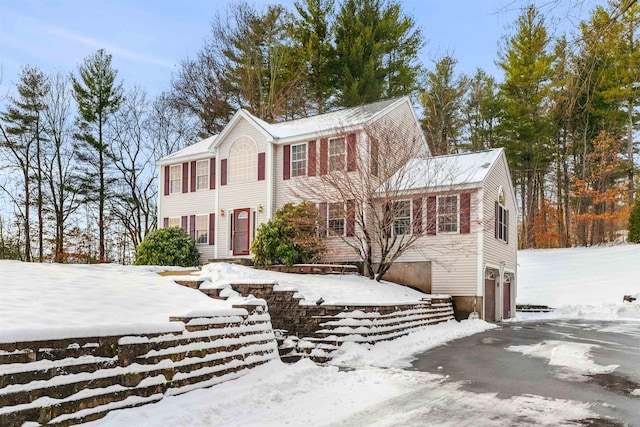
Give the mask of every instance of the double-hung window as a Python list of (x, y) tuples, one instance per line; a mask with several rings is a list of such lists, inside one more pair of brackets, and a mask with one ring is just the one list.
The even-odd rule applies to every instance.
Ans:
[(198, 190), (209, 189), (209, 160), (200, 160), (202, 161), (197, 161), (196, 166), (196, 182), (197, 184), (196, 189)]
[(307, 174), (307, 144), (306, 143), (302, 144), (291, 145), (291, 177), (304, 176)]
[(459, 230), (459, 219), (458, 196), (454, 195), (455, 196), (442, 196), (438, 197), (438, 212), (437, 216), (438, 228), (438, 233), (457, 233)]
[(498, 204), (497, 214), (498, 212), (497, 225), (496, 236), (497, 238), (506, 242), (508, 241), (508, 211), (502, 204)]
[(181, 218), (179, 217), (170, 217), (168, 226), (171, 227), (181, 227)]
[(328, 166), (329, 172), (340, 171), (346, 170), (346, 151), (345, 138), (341, 137), (342, 138), (334, 138), (329, 140), (328, 155)]
[(170, 193), (180, 193), (182, 190), (181, 176), (182, 174), (182, 165), (171, 165), (170, 168)]
[(392, 211), (394, 216), (393, 228), (396, 235), (410, 234), (411, 232), (410, 224), (411, 224), (411, 200), (403, 200), (394, 202)]
[(328, 206), (328, 232), (329, 236), (343, 236), (345, 231), (345, 214), (344, 205), (341, 201), (340, 203), (330, 203)]
[(208, 215), (196, 215), (196, 244), (208, 244)]

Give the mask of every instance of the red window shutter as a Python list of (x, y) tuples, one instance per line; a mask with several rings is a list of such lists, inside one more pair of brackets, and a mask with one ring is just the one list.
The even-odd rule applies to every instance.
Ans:
[(320, 144), (320, 162), (319, 175), (324, 175), (327, 173), (328, 167), (328, 141), (325, 137), (325, 139), (321, 139)]
[(209, 217), (209, 230), (208, 241), (209, 245), (214, 245), (215, 243), (215, 214), (210, 212)]
[(188, 182), (189, 174), (188, 172), (189, 166), (188, 162), (186, 162), (182, 164), (182, 191), (183, 193), (187, 193), (189, 189), (188, 186)]
[(285, 145), (283, 148), (283, 180), (289, 180), (290, 178), (290, 145)]
[(265, 169), (266, 157), (266, 153), (262, 152), (263, 153), (258, 153), (258, 181), (265, 180)]
[(422, 215), (422, 198), (414, 198), (413, 201), (413, 233), (418, 235), (422, 233), (423, 222)]
[(210, 183), (210, 189), (215, 189), (216, 187), (216, 159), (215, 157), (210, 159), (209, 177)]
[(347, 200), (346, 225), (346, 236), (351, 237), (355, 235), (355, 200)]
[(494, 237), (497, 239), (499, 235), (499, 202), (497, 201), (495, 201), (495, 211), (494, 209), (495, 214), (495, 218), (494, 223), (495, 221), (494, 232)]
[(427, 199), (427, 234), (432, 235), (436, 235), (436, 224), (437, 220), (436, 213), (436, 196), (429, 196)]
[(308, 170), (307, 174), (311, 177), (316, 175), (316, 141), (314, 140), (308, 142), (307, 151), (308, 149)]
[(221, 162), (221, 185), (227, 185), (227, 159), (222, 159)]
[(347, 138), (347, 171), (356, 171), (356, 134), (349, 134)]
[(195, 240), (196, 234), (196, 217), (195, 215), (191, 215), (190, 218), (190, 229), (189, 234), (190, 232), (190, 237)]
[(169, 226), (169, 219), (168, 217), (164, 217), (163, 220), (163, 228), (168, 228)]
[(466, 234), (470, 233), (470, 193), (461, 193), (460, 196), (460, 234)]
[(379, 153), (378, 140), (372, 136), (370, 139), (370, 174), (377, 177), (379, 173)]
[(168, 164), (164, 169), (164, 195), (169, 195), (170, 191), (170, 167)]
[(319, 211), (319, 215), (320, 219), (319, 220), (321, 235), (327, 236), (328, 224), (328, 206), (326, 202), (321, 202), (318, 207)]
[(190, 172), (191, 180), (190, 191), (195, 193), (196, 189), (196, 161), (192, 161), (190, 166), (191, 168), (191, 174)]
[(186, 216), (182, 216), (181, 219), (181, 228), (186, 231), (188, 231), (188, 217)]

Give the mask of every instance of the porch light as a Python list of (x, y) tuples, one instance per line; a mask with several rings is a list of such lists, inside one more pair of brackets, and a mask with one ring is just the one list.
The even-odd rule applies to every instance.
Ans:
[(260, 204), (259, 203), (257, 210), (258, 208), (258, 213), (260, 213), (260, 215), (263, 211), (263, 206)]
[(220, 209), (220, 217), (222, 217), (222, 219), (225, 215), (225, 210), (221, 208)]

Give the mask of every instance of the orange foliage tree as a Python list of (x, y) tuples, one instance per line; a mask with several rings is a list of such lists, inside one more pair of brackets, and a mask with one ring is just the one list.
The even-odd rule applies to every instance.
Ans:
[(577, 213), (574, 218), (575, 233), (579, 244), (587, 245), (598, 244), (614, 240), (618, 229), (625, 228), (624, 224), (629, 215), (629, 207), (626, 202), (626, 193), (628, 186), (627, 178), (624, 173), (628, 168), (625, 160), (619, 156), (621, 142), (608, 133), (603, 131), (593, 140), (593, 150), (585, 156), (587, 171), (583, 178), (576, 177), (574, 181), (574, 193)]

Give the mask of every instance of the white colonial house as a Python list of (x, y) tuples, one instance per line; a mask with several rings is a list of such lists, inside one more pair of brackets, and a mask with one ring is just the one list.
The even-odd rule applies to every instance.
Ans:
[[(258, 225), (271, 218), (275, 210), (287, 203), (308, 200), (317, 204), (327, 233), (327, 251), (322, 261), (333, 263), (358, 263), (358, 255), (344, 241), (359, 232), (353, 221), (353, 200), (341, 200), (323, 186), (323, 178), (338, 174), (349, 176), (364, 167), (368, 175), (377, 176), (385, 153), (400, 153), (406, 145), (417, 146), (412, 158), (393, 165), (396, 172), (392, 177), (403, 184), (397, 198), (407, 218), (396, 218), (393, 230), (417, 234), (414, 244), (396, 262), (384, 278), (432, 293), (452, 295), (459, 318), (475, 310), (486, 320), (493, 321), (511, 317), (515, 312), (517, 234), (515, 217), (516, 203), (504, 149), (448, 156), (431, 157), (410, 99), (403, 97), (346, 109), (312, 117), (274, 124), (267, 123), (240, 109), (220, 133), (158, 160), (160, 175), (158, 214), (161, 227), (177, 226), (186, 229), (195, 240), (203, 262), (251, 257), (250, 246)], [(386, 139), (378, 136), (381, 132), (394, 136)]]

